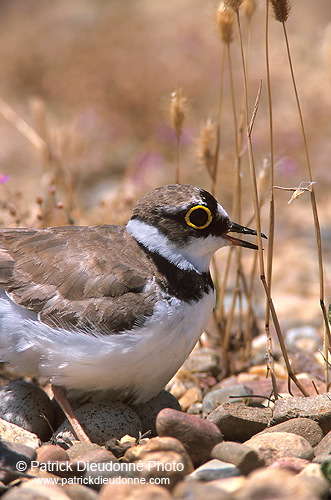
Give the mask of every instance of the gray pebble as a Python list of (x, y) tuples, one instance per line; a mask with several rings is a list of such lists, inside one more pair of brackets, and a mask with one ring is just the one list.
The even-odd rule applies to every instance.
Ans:
[(186, 478), (187, 481), (197, 480), (200, 481), (211, 481), (224, 478), (238, 476), (241, 474), (238, 468), (233, 464), (216, 459), (212, 459), (202, 465), (196, 469), (188, 476)]
[(247, 387), (248, 386), (238, 384), (236, 385), (225, 387), (212, 391), (208, 392), (203, 399), (203, 415), (206, 416), (210, 414), (213, 410), (223, 403), (245, 402), (253, 392), (251, 388)]

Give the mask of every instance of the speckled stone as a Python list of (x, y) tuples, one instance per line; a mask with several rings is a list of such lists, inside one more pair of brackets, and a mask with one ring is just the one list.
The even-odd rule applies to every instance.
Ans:
[[(141, 429), (141, 423), (137, 414), (130, 408), (124, 404), (119, 402), (95, 404), (89, 403), (79, 408), (75, 413), (79, 421), (91, 440), (91, 441), (100, 445), (104, 445), (106, 441), (114, 437), (119, 439), (127, 434), (137, 438)], [(62, 435), (66, 437), (74, 439), (75, 436), (68, 421), (65, 421), (54, 434), (57, 439)]]
[(41, 388), (34, 384), (23, 381), (14, 381), (0, 388), (0, 417), (5, 420), (21, 427), (28, 431), (36, 434), (42, 441), (46, 441), (51, 437), (55, 419), (55, 410), (51, 401), (45, 392)]
[(163, 389), (159, 394), (150, 400), (146, 403), (135, 405), (131, 408), (136, 412), (139, 417), (141, 421), (142, 429), (143, 434), (149, 431), (151, 431), (148, 437), (154, 437), (157, 435), (156, 426), (156, 419), (158, 414), (162, 409), (167, 408), (171, 408), (176, 410), (181, 411), (181, 407), (177, 399), (169, 392)]

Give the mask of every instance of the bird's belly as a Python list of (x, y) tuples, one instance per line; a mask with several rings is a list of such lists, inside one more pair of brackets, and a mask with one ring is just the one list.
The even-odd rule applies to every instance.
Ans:
[[(47, 377), (55, 384), (81, 391), (113, 391), (117, 393), (129, 394), (131, 398), (137, 402), (147, 401), (162, 389), (183, 363), (193, 348), (202, 332), (206, 327), (215, 302), (214, 292), (210, 292), (197, 302), (187, 303), (174, 298), (162, 301), (156, 306), (154, 314), (146, 321), (145, 325), (124, 333), (108, 335), (94, 335), (81, 332), (53, 328), (38, 321), (22, 319), (16, 311), (8, 313), (10, 305), (0, 298), (0, 360), (8, 362), (20, 372)], [(10, 316), (10, 327), (6, 326)]]

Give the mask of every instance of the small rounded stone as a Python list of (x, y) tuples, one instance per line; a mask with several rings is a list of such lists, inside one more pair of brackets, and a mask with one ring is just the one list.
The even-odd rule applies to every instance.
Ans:
[(37, 451), (37, 461), (41, 463), (48, 462), (63, 461), (67, 461), (69, 460), (69, 456), (67, 452), (62, 448), (57, 445), (47, 444), (45, 445), (40, 447)]
[(183, 443), (191, 458), (194, 464), (198, 465), (209, 459), (211, 451), (215, 445), (223, 440), (222, 433), (214, 423), (205, 420), (196, 416), (180, 412), (170, 409), (164, 409), (158, 414), (156, 426), (159, 436), (170, 436), (179, 440)]
[(314, 456), (314, 452), (312, 447), (307, 440), (302, 437), (295, 434), (284, 432), (276, 432), (272, 433), (260, 433), (254, 436), (243, 444), (247, 445), (257, 452), (261, 459), (264, 459), (266, 464), (269, 465), (280, 458), (289, 457), (295, 457), (308, 460), (312, 460)]

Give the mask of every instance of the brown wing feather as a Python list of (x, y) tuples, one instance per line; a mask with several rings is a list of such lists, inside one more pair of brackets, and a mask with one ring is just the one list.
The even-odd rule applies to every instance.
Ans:
[(145, 284), (154, 277), (153, 265), (149, 258), (143, 254), (136, 267), (136, 251), (141, 252), (136, 242), (125, 230), (124, 226), (99, 226), (95, 227), (73, 227), (38, 229), (5, 229), (0, 231), (0, 286), (4, 288), (15, 302), (24, 307), (39, 313), (42, 320), (47, 323), (59, 326), (75, 326), (79, 328), (95, 329), (97, 323), (99, 332), (119, 332), (132, 326), (146, 317), (152, 314), (156, 298), (154, 287), (148, 287), (150, 291), (144, 291)]

